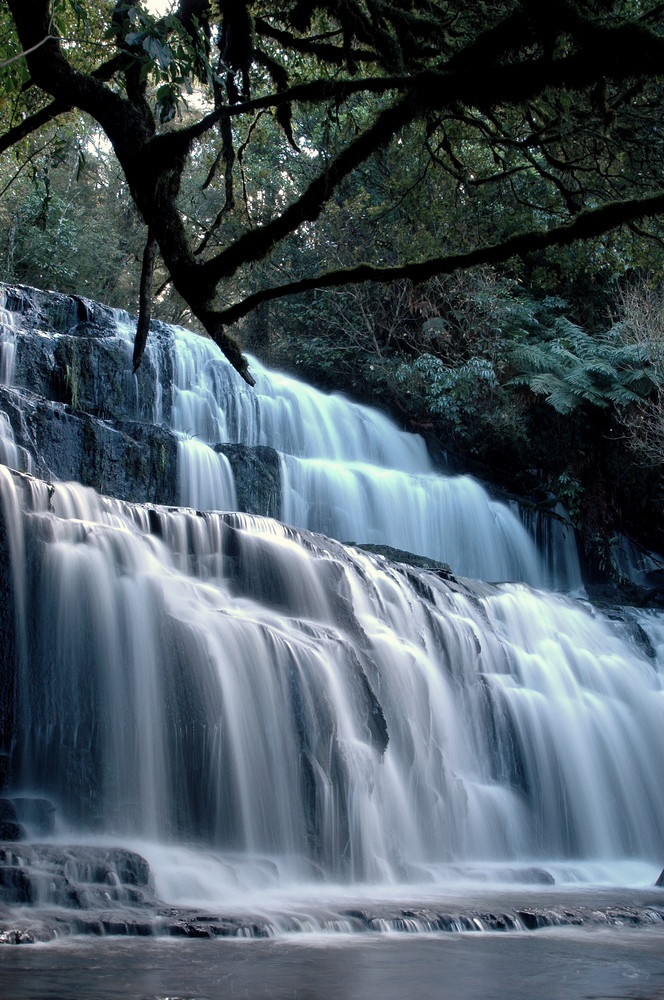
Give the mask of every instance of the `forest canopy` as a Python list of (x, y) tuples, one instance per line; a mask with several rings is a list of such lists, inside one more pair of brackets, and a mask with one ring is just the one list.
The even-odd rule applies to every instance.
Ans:
[[(149, 327), (155, 266), (159, 266), (197, 319), (247, 381), (253, 381), (245, 358), (228, 326), (265, 303), (306, 291), (408, 279), (418, 284), (468, 267), (499, 263), (621, 230), (658, 240), (664, 193), (661, 72), (664, 65), (664, 4), (634, 0), (461, 2), (440, 0), (267, 1), (181, 0), (160, 16), (141, 0), (9, 0), (0, 10), (0, 152), (13, 158), (14, 170), (4, 189), (50, 144), (74, 136), (80, 166), (105, 144), (113, 150), (119, 171), (94, 189), (98, 198), (127, 194), (137, 215), (126, 218), (143, 242), (135, 365), (139, 365)], [(49, 209), (48, 167), (43, 168), (43, 211)]]

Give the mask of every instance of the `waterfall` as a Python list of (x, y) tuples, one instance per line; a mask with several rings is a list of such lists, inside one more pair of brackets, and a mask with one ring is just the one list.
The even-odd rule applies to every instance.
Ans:
[(546, 568), (546, 578), (545, 585), (548, 589), (563, 590), (578, 596), (585, 596), (584, 588), (575, 533), (565, 509), (559, 501), (548, 515), (544, 515), (538, 510), (534, 510), (519, 504), (517, 512), (528, 532), (529, 536), (535, 540), (539, 552)]
[[(49, 328), (47, 304), (25, 295), (26, 321), (1, 314), (0, 461), (0, 782), (0, 823), (11, 843), (0, 851), (0, 902), (60, 907), (50, 925), (57, 935), (62, 908), (150, 906), (208, 906), (216, 913), (272, 913), (266, 928), (487, 927), (487, 917), (385, 915), (364, 919), (351, 899), (431, 899), (448, 886), (508, 885), (652, 885), (663, 864), (664, 620), (659, 612), (625, 608), (605, 613), (568, 593), (582, 591), (575, 545), (563, 518), (543, 519), (493, 497), (470, 476), (448, 476), (433, 466), (422, 438), (402, 431), (383, 414), (251, 362), (257, 388), (249, 390), (211, 342), (179, 328), (156, 325), (138, 374), (130, 372), (133, 325), (126, 315), (58, 299), (59, 327)], [(126, 484), (167, 481), (165, 505), (117, 500), (43, 470), (110, 476), (117, 497), (133, 496)], [(281, 488), (281, 521), (238, 511), (265, 445), (271, 500)], [(368, 552), (364, 542), (432, 557), (435, 563)], [(540, 918), (514, 911), (503, 926), (537, 926)], [(332, 916), (321, 918), (322, 892), (337, 899)], [(229, 926), (251, 934), (252, 918), (233, 917)], [(35, 313), (45, 321), (37, 341), (29, 328)], [(125, 917), (125, 928), (139, 927), (141, 916)]]
[(28, 472), (32, 471), (32, 459), (27, 450), (16, 444), (12, 425), (6, 412), (0, 409), (0, 463), (13, 469)]
[[(13, 384), (16, 350), (14, 320), (12, 313), (0, 305), (0, 385), (9, 387)], [(14, 432), (8, 414), (0, 408), (0, 463), (14, 469), (32, 472), (32, 462), (31, 457), (25, 449), (16, 444)]]
[[(237, 499), (231, 466), (226, 456), (215, 451), (210, 445), (227, 440), (226, 423), (220, 400), (215, 399), (207, 383), (205, 372), (211, 357), (222, 358), (221, 352), (215, 352), (215, 345), (201, 337), (189, 335), (181, 328), (171, 328), (174, 336), (173, 346), (171, 427), (178, 437), (178, 499), (181, 504), (203, 510), (233, 510), (237, 508)], [(162, 420), (163, 382), (161, 375), (163, 360), (161, 348), (151, 341), (146, 347), (145, 360), (155, 369), (157, 389), (152, 420), (156, 424)], [(135, 324), (124, 312), (117, 313), (117, 333), (129, 349), (135, 334)], [(187, 350), (177, 349), (180, 341), (187, 341)]]
[(633, 612), (622, 621), (609, 620), (588, 605), (513, 584), (494, 586), (445, 581), (438, 574), (408, 569), (315, 535), (251, 515), (172, 511), (109, 500), (74, 484), (43, 485), (3, 473), (1, 498), (15, 591), (20, 597), (26, 651), (17, 660), (16, 705), (11, 752), (13, 780), (18, 790), (46, 796), (56, 804), (62, 829), (173, 844), (199, 842), (234, 870), (245, 860), (257, 879), (268, 863), (291, 878), (381, 883), (434, 883), (466, 865), (536, 862), (560, 872), (600, 863), (616, 875), (626, 858), (661, 868), (664, 822), (661, 776), (664, 765), (664, 625), (657, 613)]
[(0, 384), (7, 385), (11, 385), (13, 380), (15, 356), (15, 345), (13, 323), (13, 315), (0, 304)]
[[(384, 544), (450, 564), (455, 573), (495, 581), (518, 580), (563, 590), (581, 590), (574, 536), (547, 561), (539, 555), (535, 541), (509, 506), (491, 498), (480, 484), (469, 476), (448, 476), (434, 470), (422, 437), (401, 431), (394, 422), (376, 410), (352, 402), (339, 395), (322, 393), (294, 378), (267, 369), (252, 357), (250, 366), (257, 385), (249, 390), (213, 342), (178, 327), (172, 329), (173, 400), (171, 425), (179, 437), (180, 503), (200, 509), (233, 509), (237, 506), (228, 458), (213, 449), (216, 443), (232, 442), (251, 446), (269, 445), (281, 454), (282, 516), (287, 523), (351, 542)], [(123, 321), (117, 327), (128, 342), (133, 335), (133, 327)]]

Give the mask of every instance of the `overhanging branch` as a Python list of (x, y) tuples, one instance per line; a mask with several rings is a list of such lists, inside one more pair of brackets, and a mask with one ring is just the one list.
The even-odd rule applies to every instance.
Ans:
[(247, 232), (227, 248), (201, 266), (200, 275), (208, 286), (216, 285), (221, 279), (233, 275), (241, 263), (247, 263), (261, 259), (267, 255), (276, 243), (295, 230), (304, 222), (315, 220), (333, 192), (345, 178), (371, 155), (389, 142), (393, 135), (417, 114), (417, 108), (409, 95), (382, 112), (371, 127), (362, 132), (332, 163), (327, 170), (314, 179), (302, 195), (271, 222), (255, 230)]
[(217, 108), (192, 125), (155, 138), (153, 142), (155, 147), (163, 147), (167, 155), (171, 148), (179, 150), (188, 149), (194, 141), (207, 133), (224, 117), (235, 117), (292, 103), (313, 104), (329, 101), (342, 101), (355, 94), (368, 93), (379, 95), (393, 91), (402, 92), (413, 84), (414, 78), (405, 75), (397, 76), (369, 78), (358, 80), (316, 80), (306, 84), (295, 85), (283, 91), (270, 93), (261, 97), (233, 104), (226, 104)]
[(639, 77), (661, 76), (664, 63), (664, 40), (645, 28), (632, 24), (620, 28), (587, 27), (583, 43), (573, 54), (554, 59), (545, 55), (488, 67), (485, 74), (478, 74), (476, 66), (468, 67), (464, 60), (450, 61), (440, 60), (439, 65), (413, 74), (340, 80), (320, 79), (247, 101), (220, 107), (191, 126), (154, 138), (153, 143), (160, 156), (173, 156), (189, 150), (193, 142), (214, 127), (222, 116), (233, 117), (291, 103), (320, 103), (330, 100), (342, 101), (356, 94), (410, 93), (422, 110), (442, 110), (460, 106), (488, 109), (504, 103), (519, 104), (541, 94), (549, 87), (578, 91), (593, 86), (603, 77), (617, 82)]
[(39, 111), (24, 120), (0, 136), (0, 155), (28, 136), (39, 130), (42, 126), (47, 124), (55, 118), (72, 110), (72, 106), (56, 100), (52, 102)]
[[(262, 37), (266, 37), (278, 42), (283, 49), (289, 49), (303, 54), (315, 56), (320, 61), (334, 65), (343, 66), (346, 62), (346, 54), (344, 48), (324, 40), (300, 37), (283, 29), (276, 28), (263, 18), (257, 17), (255, 21), (255, 27), (258, 34)], [(358, 49), (353, 52), (354, 59), (359, 62), (377, 62), (377, 57), (375, 51), (368, 49), (364, 50)], [(340, 30), (337, 34), (341, 34)]]
[[(0, 138), (0, 155), (18, 142), (37, 131), (43, 126), (63, 114), (67, 113), (72, 110), (72, 105), (59, 100), (54, 100), (43, 108), (26, 118), (17, 125), (7, 130)], [(121, 56), (116, 56), (99, 67), (90, 75), (100, 81), (107, 81), (117, 72), (123, 68), (126, 60)]]
[(515, 256), (522, 256), (554, 246), (568, 245), (578, 240), (596, 237), (629, 222), (664, 213), (664, 192), (649, 197), (614, 203), (580, 212), (573, 222), (542, 231), (521, 233), (498, 243), (462, 252), (440, 256), (424, 261), (388, 267), (379, 267), (368, 264), (327, 272), (318, 276), (264, 289), (217, 313), (217, 320), (225, 325), (235, 323), (262, 303), (315, 290), (371, 282), (385, 283), (400, 279), (408, 279), (416, 283), (461, 269), (467, 269), (478, 265), (502, 263)]

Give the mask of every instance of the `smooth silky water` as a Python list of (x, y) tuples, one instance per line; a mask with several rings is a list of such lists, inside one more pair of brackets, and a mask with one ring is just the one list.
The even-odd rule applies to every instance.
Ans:
[[(168, 346), (173, 395), (170, 424), (180, 438), (179, 502), (200, 509), (235, 509), (236, 503), (228, 458), (213, 449), (218, 443), (240, 443), (248, 446), (267, 445), (280, 453), (283, 521), (348, 542), (383, 544), (448, 563), (454, 572), (473, 578), (496, 581), (516, 580), (579, 594), (583, 588), (573, 533), (562, 520), (548, 519), (541, 553), (534, 538), (542, 527), (533, 514), (516, 512), (508, 505), (491, 498), (483, 486), (471, 477), (443, 475), (434, 468), (422, 437), (401, 431), (394, 422), (375, 409), (356, 404), (337, 394), (325, 394), (290, 376), (267, 369), (253, 357), (250, 366), (257, 385), (250, 389), (238, 376), (213, 342), (179, 327), (171, 327)], [(117, 333), (129, 349), (133, 336), (133, 324), (119, 315)], [(163, 347), (148, 347), (147, 360), (159, 374), (164, 366)]]
[[(536, 589), (552, 576), (518, 516), (467, 477), (447, 478), (433, 471), (421, 440), (404, 434), (378, 414), (255, 366), (257, 392), (242, 389), (208, 342), (175, 330), (172, 426), (180, 436), (180, 510), (143, 507), (100, 497), (76, 484), (45, 485), (0, 466), (0, 503), (10, 561), (17, 711), (11, 767), (20, 793), (47, 797), (58, 807), (54, 843), (124, 845), (140, 852), (151, 864), (155, 895), (169, 908), (233, 917), (239, 935), (259, 926), (270, 942), (151, 943), (107, 942), (97, 950), (100, 990), (91, 977), (86, 995), (119, 996), (124, 980), (104, 979), (111, 969), (135, 983), (123, 995), (387, 996), (410, 995), (475, 996), (584, 996), (596, 974), (604, 996), (661, 996), (662, 893), (652, 888), (664, 860), (664, 623), (659, 613), (629, 610), (610, 618), (581, 600)], [(234, 506), (233, 476), (211, 444), (226, 440), (273, 444), (281, 453), (286, 524), (221, 509)], [(25, 960), (0, 956), (0, 974), (16, 997), (79, 995), (74, 979), (89, 963), (89, 946), (35, 948)], [(513, 581), (497, 586), (399, 566), (305, 530), (311, 527), (360, 542), (384, 531), (390, 544), (449, 561), (455, 573)], [(651, 915), (652, 928), (597, 933), (532, 929), (532, 912), (598, 914), (607, 926), (620, 923), (620, 906)], [(555, 974), (562, 952), (579, 972), (575, 982), (536, 990), (534, 975)], [(557, 555), (558, 586), (579, 590), (578, 561)], [(53, 964), (60, 968), (59, 992), (49, 993), (42, 976)], [(505, 916), (504, 933), (491, 939), (492, 915)], [(154, 935), (164, 923), (157, 906), (149, 917)], [(443, 929), (460, 931), (463, 943), (450, 943)], [(610, 973), (606, 946), (620, 959)]]
[(402, 1000), (406, 997), (448, 1000), (535, 1000), (579, 1000), (583, 998), (661, 1000), (664, 995), (664, 966), (661, 935), (654, 929), (598, 931), (568, 930), (516, 935), (375, 936), (294, 937), (260, 941), (203, 941), (102, 939), (73, 941), (0, 951), (0, 990), (13, 1000), (194, 1000), (216, 1000), (239, 997), (252, 1000)]

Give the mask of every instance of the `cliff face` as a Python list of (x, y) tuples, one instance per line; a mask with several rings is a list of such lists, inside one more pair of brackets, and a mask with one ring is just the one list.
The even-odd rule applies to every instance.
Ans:
[[(432, 516), (448, 541), (466, 534), (452, 515), (472, 501), (478, 517), (505, 521), (506, 508), (492, 505), (495, 495), (473, 485), (468, 477), (447, 475), (443, 495), (428, 494), (424, 509), (402, 503), (404, 486), (419, 488), (418, 475), (435, 471), (421, 438), (396, 432), (380, 415), (372, 432), (385, 451), (401, 448), (405, 440), (423, 453), (404, 458), (401, 467), (414, 475), (395, 484), (400, 503), (377, 490), (394, 455), (384, 453), (373, 459), (346, 446), (363, 440), (370, 411), (346, 401), (337, 410), (326, 396), (324, 412), (310, 404), (311, 387), (265, 371), (263, 394), (237, 389), (230, 366), (209, 364), (209, 342), (158, 322), (152, 324), (148, 347), (137, 375), (131, 371), (135, 321), (128, 315), (79, 297), (0, 284), (0, 462), (48, 481), (75, 481), (117, 499), (208, 509), (225, 509), (268, 516), (345, 540), (384, 544), (450, 563), (454, 572), (491, 579), (524, 579), (537, 586), (582, 592), (574, 532), (563, 509), (553, 511), (513, 502), (509, 505), (547, 565), (545, 576), (510, 574), (501, 561), (486, 570), (483, 558), (464, 565), (445, 551), (427, 548), (430, 532), (410, 530)], [(613, 549), (620, 578), (647, 589), (625, 595), (629, 603), (658, 600), (662, 561), (622, 540)], [(329, 434), (345, 447), (330, 452), (331, 464), (317, 461), (326, 452), (317, 439)], [(368, 475), (361, 463), (376, 461), (378, 475)], [(465, 483), (466, 494), (454, 500), (446, 495)], [(607, 600), (621, 599), (613, 585)], [(399, 512), (410, 527), (396, 526)]]
[[(0, 460), (44, 479), (74, 480), (118, 499), (174, 505), (178, 503), (177, 472), (178, 439), (170, 428), (171, 412), (172, 357), (168, 327), (155, 322), (150, 335), (150, 348), (136, 376), (132, 372), (132, 347), (119, 328), (120, 313), (88, 300), (26, 287), (0, 284), (0, 413), (4, 413), (0, 427)], [(227, 456), (235, 476), (239, 511), (280, 516), (279, 461), (272, 449), (218, 445)]]

